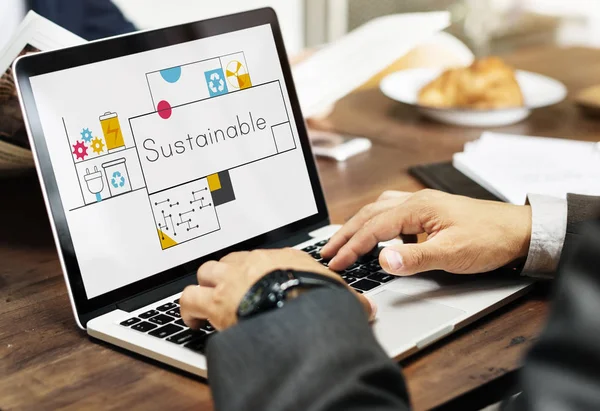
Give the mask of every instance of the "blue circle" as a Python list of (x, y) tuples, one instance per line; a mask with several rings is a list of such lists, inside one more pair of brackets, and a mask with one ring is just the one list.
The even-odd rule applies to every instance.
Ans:
[(178, 81), (180, 79), (181, 75), (181, 67), (179, 66), (162, 70), (160, 72), (161, 75), (164, 80), (170, 83), (174, 83)]

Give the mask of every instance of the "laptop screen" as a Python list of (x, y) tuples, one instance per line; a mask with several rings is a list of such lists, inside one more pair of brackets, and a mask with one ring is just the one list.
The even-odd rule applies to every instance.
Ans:
[(31, 77), (30, 82), (55, 179), (87, 298), (91, 299), (206, 255), (317, 214), (318, 209), (271, 26), (268, 24), (56, 71)]

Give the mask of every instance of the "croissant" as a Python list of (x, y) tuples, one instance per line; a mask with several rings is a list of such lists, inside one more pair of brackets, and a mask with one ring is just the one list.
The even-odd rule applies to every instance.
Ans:
[(420, 105), (441, 108), (459, 108), (492, 109), (520, 107), (524, 105), (523, 95), (515, 76), (515, 72), (513, 68), (506, 64), (499, 57), (489, 57), (474, 61), (469, 67), (448, 69), (420, 90), (418, 100)]

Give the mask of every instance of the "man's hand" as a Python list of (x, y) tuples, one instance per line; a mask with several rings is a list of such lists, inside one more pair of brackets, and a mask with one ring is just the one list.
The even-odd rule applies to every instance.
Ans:
[[(187, 286), (180, 299), (181, 313), (184, 322), (191, 328), (198, 328), (202, 320), (207, 319), (213, 324), (215, 328), (221, 330), (231, 326), (237, 322), (237, 309), (243, 297), (256, 282), (265, 275), (278, 269), (288, 269), (311, 272), (332, 278), (343, 283), (341, 277), (314, 260), (311, 256), (301, 251), (292, 249), (283, 249), (279, 250), (259, 250), (248, 252), (239, 252), (230, 254), (218, 261), (208, 261), (200, 267), (197, 274), (199, 286)], [(375, 307), (362, 295), (355, 293), (371, 319), (375, 315)]]
[(529, 206), (518, 206), (497, 202), (477, 200), (432, 190), (424, 190), (413, 194), (393, 191), (385, 192), (376, 202), (366, 206), (341, 228), (321, 251), (323, 258), (333, 258), (328, 265), (333, 270), (341, 270), (355, 262), (357, 258), (373, 249), (379, 242), (393, 239), (402, 234), (427, 234), (427, 240), (419, 244), (403, 244), (386, 247), (379, 256), (381, 266), (389, 273), (404, 276), (437, 269), (459, 274), (471, 274), (491, 271), (527, 255), (531, 236), (531, 210)]

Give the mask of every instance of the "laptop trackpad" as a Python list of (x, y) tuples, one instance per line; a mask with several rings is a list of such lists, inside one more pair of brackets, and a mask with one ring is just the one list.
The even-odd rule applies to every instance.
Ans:
[(452, 326), (459, 317), (466, 317), (466, 312), (456, 308), (422, 299), (414, 295), (409, 295), (394, 291), (384, 290), (374, 295), (367, 296), (378, 305), (377, 319), (373, 325), (374, 332), (378, 340), (389, 355), (395, 356), (436, 335), (442, 330), (452, 331)]

